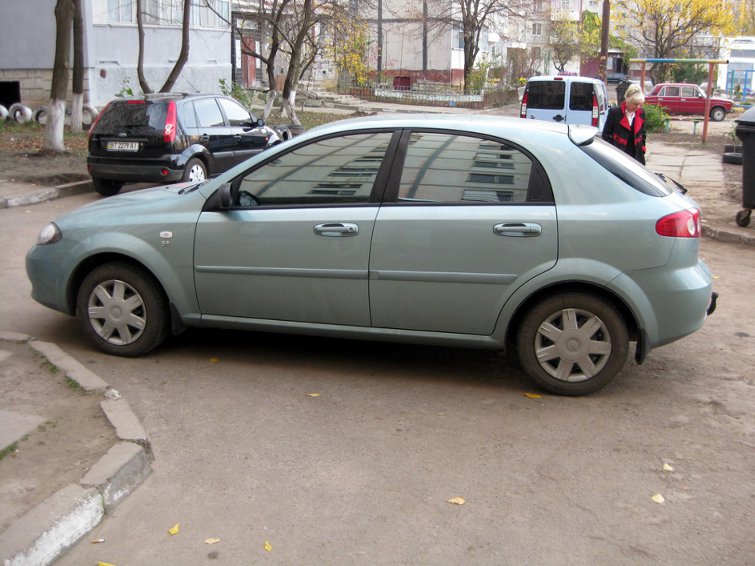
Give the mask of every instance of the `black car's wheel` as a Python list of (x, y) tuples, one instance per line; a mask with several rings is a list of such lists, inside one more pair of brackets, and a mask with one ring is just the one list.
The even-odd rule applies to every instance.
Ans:
[(166, 299), (160, 287), (153, 277), (139, 267), (125, 263), (116, 262), (99, 266), (87, 275), (79, 289), (77, 297), (77, 315), (84, 330), (99, 349), (109, 354), (124, 356), (139, 356), (155, 348), (166, 338), (169, 328), (169, 313)]
[(183, 181), (190, 182), (200, 182), (207, 179), (207, 170), (205, 164), (198, 158), (191, 158), (186, 165), (183, 176)]
[(93, 178), (92, 181), (96, 192), (103, 196), (112, 196), (116, 194), (120, 191), (124, 184), (124, 182), (112, 180), (101, 179)]
[(563, 293), (549, 298), (536, 305), (523, 319), (517, 338), (517, 345), (520, 362), (525, 372), (547, 391), (562, 395), (583, 395), (599, 390), (611, 381), (624, 365), (628, 350), (628, 333), (624, 320), (608, 302), (582, 293)]
[(721, 106), (712, 108), (710, 112), (710, 116), (711, 120), (716, 121), (723, 121), (726, 115), (726, 110)]
[(726, 152), (728, 153), (723, 153), (722, 158), (723, 163), (739, 165), (743, 165), (743, 154), (734, 152)]

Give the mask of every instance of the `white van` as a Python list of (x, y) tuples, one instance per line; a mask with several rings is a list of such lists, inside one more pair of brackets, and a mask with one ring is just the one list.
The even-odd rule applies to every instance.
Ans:
[(602, 131), (609, 108), (607, 89), (604, 82), (594, 78), (578, 76), (541, 76), (530, 78), (527, 82), (521, 104), (520, 117), (561, 122), (569, 124), (583, 124), (595, 126)]

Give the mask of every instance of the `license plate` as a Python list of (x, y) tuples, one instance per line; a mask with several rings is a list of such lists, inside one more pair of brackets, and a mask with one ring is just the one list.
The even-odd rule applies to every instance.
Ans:
[(116, 151), (135, 152), (139, 150), (139, 142), (130, 142), (112, 141), (108, 141), (107, 144), (107, 151)]

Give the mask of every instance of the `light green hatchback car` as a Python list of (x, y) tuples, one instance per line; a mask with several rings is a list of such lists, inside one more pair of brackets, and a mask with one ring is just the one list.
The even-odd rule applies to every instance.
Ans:
[(496, 117), (395, 115), (343, 121), (314, 129), (246, 161), (210, 182), (157, 187), (108, 198), (66, 214), (44, 228), (26, 260), (35, 300), (80, 319), (83, 330), (99, 349), (114, 355), (137, 356), (156, 348), (166, 337), (191, 325), (517, 351), (524, 371), (547, 391), (568, 395), (588, 394), (604, 386), (623, 368), (632, 342), (638, 364), (650, 350), (698, 330), (715, 305), (711, 274), (699, 257), (700, 211), (680, 186), (655, 174), (596, 137), (597, 129)]

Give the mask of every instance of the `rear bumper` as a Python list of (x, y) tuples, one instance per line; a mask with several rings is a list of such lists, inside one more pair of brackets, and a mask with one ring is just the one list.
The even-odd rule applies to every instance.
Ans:
[(152, 182), (161, 183), (182, 181), (184, 172), (182, 168), (178, 168), (176, 163), (172, 161), (137, 161), (126, 163), (120, 163), (104, 158), (89, 157), (87, 161), (88, 172), (94, 179), (105, 179), (129, 182)]

